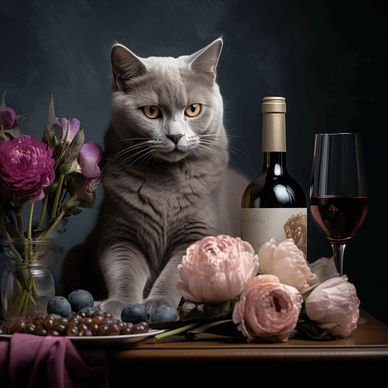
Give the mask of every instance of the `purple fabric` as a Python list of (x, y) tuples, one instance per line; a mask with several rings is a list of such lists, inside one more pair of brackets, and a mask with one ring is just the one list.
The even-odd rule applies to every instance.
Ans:
[(15, 333), (10, 340), (0, 340), (0, 387), (53, 387), (57, 388), (88, 387), (109, 387), (108, 378), (108, 367), (105, 352), (85, 349), (77, 350), (68, 337), (41, 337), (33, 335)]

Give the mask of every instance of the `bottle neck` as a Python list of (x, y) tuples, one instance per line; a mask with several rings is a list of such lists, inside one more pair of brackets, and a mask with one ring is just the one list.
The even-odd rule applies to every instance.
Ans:
[(280, 113), (266, 112), (262, 114), (262, 153), (271, 152), (286, 153), (286, 132), (285, 117), (285, 113)]
[(286, 173), (286, 136), (285, 113), (275, 112), (263, 112), (262, 117), (262, 169), (271, 172), (276, 176)]
[(263, 152), (262, 155), (262, 170), (265, 171), (271, 171), (273, 175), (278, 176), (282, 175), (286, 173), (287, 173), (286, 160), (286, 152)]

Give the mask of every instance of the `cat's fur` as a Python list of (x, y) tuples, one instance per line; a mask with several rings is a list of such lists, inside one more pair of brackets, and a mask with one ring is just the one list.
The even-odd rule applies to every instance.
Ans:
[[(218, 39), (193, 55), (174, 58), (156, 57), (140, 58), (119, 43), (112, 47), (113, 88), (112, 101), (112, 121), (105, 138), (103, 181), (105, 195), (95, 228), (84, 243), (70, 251), (64, 266), (63, 277), (66, 290), (86, 288), (105, 300), (101, 307), (118, 315), (123, 306), (131, 302), (145, 303), (151, 310), (161, 303), (176, 306), (180, 298), (175, 286), (178, 280), (177, 267), (188, 245), (206, 236), (221, 233), (239, 235), (239, 213), (242, 191), (247, 182), (242, 176), (227, 168), (229, 158), (227, 137), (223, 124), (223, 102), (216, 80), (216, 67), (222, 47), (222, 40)], [(141, 108), (150, 105), (160, 106), (162, 117), (155, 119), (148, 119)], [(202, 112), (196, 117), (192, 118), (184, 116), (184, 108), (194, 103), (202, 103)]]

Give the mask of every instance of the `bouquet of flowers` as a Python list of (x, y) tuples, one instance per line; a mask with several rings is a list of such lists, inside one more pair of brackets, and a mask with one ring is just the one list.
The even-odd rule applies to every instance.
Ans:
[(256, 256), (250, 243), (225, 235), (207, 237), (191, 245), (187, 250), (179, 267), (180, 280), (177, 286), (183, 298), (178, 310), (180, 319), (175, 328), (156, 336), (157, 341), (183, 332), (190, 338), (204, 331), (217, 332), (223, 334), (242, 335), (250, 341), (287, 341), (289, 337), (297, 335), (314, 339), (330, 339), (337, 336), (346, 338), (356, 329), (359, 317), (359, 302), (354, 285), (348, 282), (347, 276), (339, 276), (332, 259), (322, 258), (309, 267), (304, 256), (291, 238), (277, 244), (272, 240), (264, 244)]
[(38, 285), (29, 266), (37, 262), (43, 253), (46, 244), (62, 221), (72, 214), (78, 214), (84, 207), (92, 207), (95, 201), (95, 191), (100, 181), (100, 169), (101, 147), (93, 142), (85, 142), (85, 135), (78, 119), (69, 119), (56, 117), (52, 97), (49, 107), (48, 120), (41, 140), (22, 133), (20, 126), (24, 118), (16, 114), (14, 109), (6, 106), (4, 94), (0, 104), (0, 237), (14, 264), (18, 269), (15, 281), (16, 288), (13, 292), (16, 296), (12, 302), (6, 301), (15, 308), (14, 315), (24, 315), (31, 304), (35, 305), (38, 292)]

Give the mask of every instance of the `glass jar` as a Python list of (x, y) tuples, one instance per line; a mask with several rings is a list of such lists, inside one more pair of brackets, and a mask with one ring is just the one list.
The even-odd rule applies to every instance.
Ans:
[(8, 260), (6, 268), (3, 273), (1, 285), (1, 295), (3, 314), (4, 319), (9, 320), (24, 316), (28, 314), (41, 313), (46, 313), (47, 303), (50, 298), (55, 295), (55, 284), (53, 274), (50, 267), (50, 256), (49, 252), (50, 240), (17, 239), (11, 240), (2, 240), (1, 242)]

